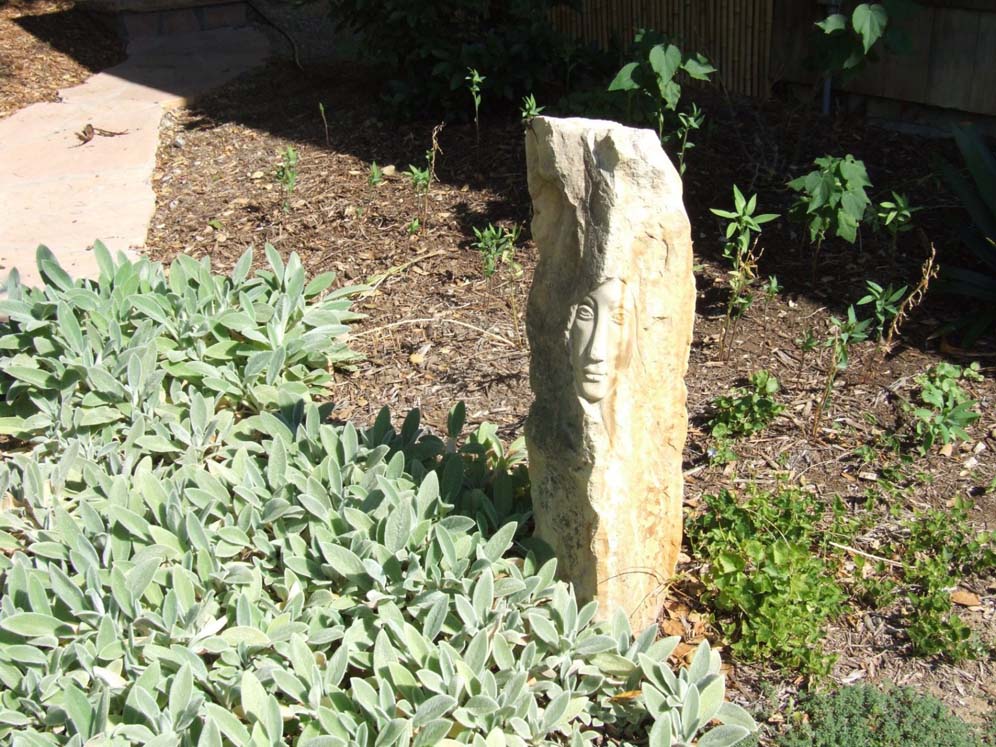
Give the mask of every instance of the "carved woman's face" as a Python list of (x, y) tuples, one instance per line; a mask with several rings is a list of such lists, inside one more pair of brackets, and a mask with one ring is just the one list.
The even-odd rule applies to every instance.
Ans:
[(570, 349), (576, 389), (579, 396), (590, 403), (596, 403), (605, 398), (611, 390), (617, 370), (628, 363), (629, 335), (625, 304), (626, 297), (625, 284), (617, 279), (609, 279), (597, 287), (582, 300), (576, 309), (569, 336)]

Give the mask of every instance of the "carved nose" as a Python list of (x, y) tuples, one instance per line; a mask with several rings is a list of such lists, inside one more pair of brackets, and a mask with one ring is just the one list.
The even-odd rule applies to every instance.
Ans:
[(594, 362), (600, 363), (605, 361), (607, 356), (608, 336), (608, 325), (600, 321), (602, 320), (596, 320), (595, 327), (592, 335), (592, 339), (588, 354), (589, 359)]

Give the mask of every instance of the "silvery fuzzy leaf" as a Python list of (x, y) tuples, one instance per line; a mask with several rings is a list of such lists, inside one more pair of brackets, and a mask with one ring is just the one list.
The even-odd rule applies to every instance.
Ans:
[(742, 726), (736, 725), (722, 725), (712, 729), (701, 737), (698, 742), (698, 747), (731, 747), (737, 744), (749, 736), (750, 732)]

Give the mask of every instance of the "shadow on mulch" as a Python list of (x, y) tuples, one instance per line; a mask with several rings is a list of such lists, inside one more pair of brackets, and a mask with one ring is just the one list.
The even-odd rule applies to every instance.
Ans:
[[(107, 24), (95, 18), (93, 14), (75, 7), (56, 12), (22, 16), (16, 19), (15, 23), (56, 51), (69, 56), (86, 69), (93, 72), (99, 71), (123, 61), (125, 57), (124, 44), (114, 32), (110, 30)], [(46, 5), (38, 0), (20, 0), (19, 6), (27, 8)]]

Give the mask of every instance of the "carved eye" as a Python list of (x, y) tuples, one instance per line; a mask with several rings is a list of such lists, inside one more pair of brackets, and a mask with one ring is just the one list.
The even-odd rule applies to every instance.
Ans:
[(587, 303), (582, 303), (578, 308), (576, 314), (576, 319), (582, 321), (590, 321), (594, 319), (594, 309)]

